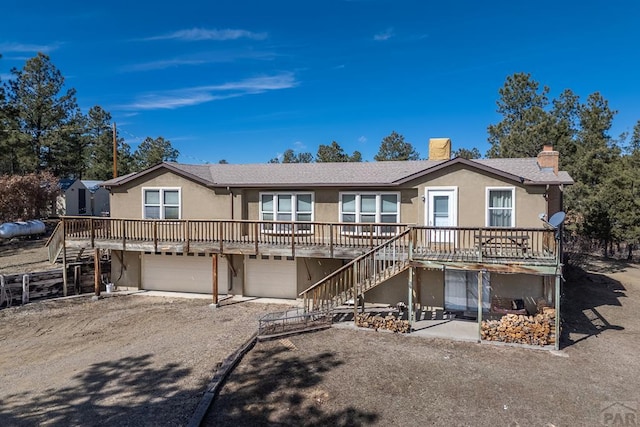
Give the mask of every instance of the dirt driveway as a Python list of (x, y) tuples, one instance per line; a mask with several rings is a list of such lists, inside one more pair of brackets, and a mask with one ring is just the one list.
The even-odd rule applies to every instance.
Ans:
[(258, 316), (285, 307), (256, 303), (241, 303), (211, 309), (207, 300), (128, 295), (110, 297), (93, 302), (89, 297), (41, 302), (0, 311), (0, 426), (61, 425), (115, 425), (119, 426), (160, 425), (184, 425), (193, 413), (217, 364), (244, 342), (256, 331)]
[(373, 331), (336, 329), (260, 343), (247, 355), (233, 373), (208, 415), (206, 425), (227, 426), (250, 425), (324, 426), (369, 425), (392, 426), (419, 425), (490, 426), (599, 426), (605, 415), (634, 410), (636, 425), (640, 425), (640, 271), (637, 266), (620, 263), (595, 263), (589, 266), (590, 272), (573, 270), (564, 291), (565, 320), (562, 351), (555, 354), (549, 351), (421, 338)]

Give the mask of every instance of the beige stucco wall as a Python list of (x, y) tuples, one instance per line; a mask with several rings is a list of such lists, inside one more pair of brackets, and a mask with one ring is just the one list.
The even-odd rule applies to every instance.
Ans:
[(540, 298), (544, 298), (543, 276), (537, 276), (521, 274), (491, 274), (490, 278), (491, 288), (491, 297), (501, 297), (511, 299), (524, 299), (527, 310), (531, 313), (536, 313), (536, 301)]
[[(314, 199), (314, 222), (338, 222), (340, 193), (344, 191), (359, 191), (363, 193), (375, 192), (399, 192), (401, 196), (400, 223), (425, 225), (425, 203), (424, 199), (426, 187), (456, 187), (458, 192), (457, 208), (458, 214), (458, 226), (467, 227), (484, 227), (486, 223), (487, 208), (486, 187), (514, 187), (516, 195), (516, 227), (540, 227), (539, 213), (548, 213), (547, 202), (544, 196), (547, 189), (543, 186), (527, 186), (495, 176), (479, 169), (458, 164), (410, 182), (399, 189), (367, 188), (300, 188), (278, 189), (277, 192), (312, 192)], [(142, 218), (142, 187), (176, 187), (181, 189), (181, 217), (185, 219), (242, 219), (255, 220), (259, 219), (259, 196), (261, 192), (269, 192), (269, 189), (229, 189), (223, 188), (211, 189), (173, 173), (160, 169), (149, 174), (122, 187), (113, 188), (111, 198), (111, 216), (118, 218)], [(550, 187), (548, 193), (551, 213), (558, 211), (560, 201), (558, 188)]]
[[(228, 294), (239, 295), (243, 295), (244, 271), (244, 256), (235, 254), (233, 255), (226, 255), (228, 263), (234, 268), (229, 270), (229, 276), (231, 283), (231, 289)], [(232, 270), (235, 270), (235, 275)]]
[(146, 175), (141, 179), (135, 180), (125, 186), (112, 188), (110, 201), (111, 217), (133, 219), (142, 218), (142, 189), (151, 187), (176, 188), (181, 188), (181, 219), (231, 219), (232, 207), (232, 200), (229, 192), (225, 189), (211, 189), (200, 184), (170, 172), (160, 169)]
[(339, 259), (321, 258), (307, 258), (300, 257), (296, 258), (297, 284), (297, 292), (300, 293), (317, 282), (343, 266), (343, 261)]
[[(344, 191), (365, 193), (372, 192), (399, 192), (401, 196), (400, 222), (404, 223), (424, 225), (426, 205), (423, 199), (427, 187), (438, 187), (457, 188), (458, 196), (457, 205), (459, 227), (486, 227), (487, 203), (487, 187), (515, 188), (515, 197), (516, 227), (525, 228), (538, 228), (542, 225), (538, 215), (547, 212), (546, 190), (545, 186), (528, 186), (492, 175), (479, 169), (471, 169), (463, 165), (456, 165), (445, 170), (439, 171), (409, 183), (401, 189), (349, 188), (306, 189), (294, 188), (287, 190), (278, 190), (279, 192), (312, 191), (314, 196), (314, 222), (339, 222), (339, 207), (340, 193)], [(244, 191), (246, 198), (245, 219), (259, 219), (259, 193), (269, 191), (253, 189)], [(554, 204), (560, 202), (554, 197)]]
[[(287, 189), (275, 191), (283, 193), (292, 192), (309, 192), (313, 193), (314, 205), (314, 222), (340, 222), (339, 207), (340, 193), (345, 192), (380, 193), (400, 193), (401, 204), (400, 209), (400, 223), (415, 223), (416, 211), (415, 202), (418, 198), (418, 190), (414, 188), (392, 189), (370, 189), (328, 188), (306, 189), (297, 189), (293, 188), (288, 190)], [(268, 193), (272, 191), (254, 189), (245, 191), (247, 207), (247, 219), (254, 220), (259, 219), (259, 206), (260, 194), (264, 192)]]
[[(431, 270), (423, 268), (416, 268), (414, 275), (414, 302), (417, 307), (442, 308), (444, 305), (444, 289), (443, 274), (441, 270)], [(403, 302), (408, 305), (408, 288), (409, 272), (405, 271), (382, 284), (372, 289), (365, 294), (365, 301), (369, 303), (376, 303), (387, 304), (394, 306), (399, 302)]]
[(117, 287), (121, 287), (139, 289), (141, 285), (141, 252), (121, 251), (113, 250), (111, 258), (111, 280)]
[(515, 226), (523, 228), (533, 227), (538, 228), (542, 226), (538, 214), (547, 212), (546, 201), (544, 197), (545, 186), (527, 186), (492, 175), (479, 169), (472, 169), (462, 165), (453, 165), (453, 166), (429, 175), (426, 180), (418, 180), (413, 183), (420, 197), (415, 200), (417, 217), (416, 221), (420, 224), (425, 225), (425, 205), (421, 197), (426, 195), (425, 188), (430, 187), (457, 187), (458, 197), (458, 227), (484, 227), (486, 223), (487, 208), (486, 193), (486, 187), (514, 187), (516, 196), (515, 208), (516, 214)]
[(408, 301), (408, 285), (409, 273), (408, 270), (397, 275), (365, 293), (365, 303), (379, 303), (394, 306), (399, 302), (403, 302), (406, 304)]
[(443, 270), (433, 270), (421, 268), (416, 269), (417, 286), (415, 287), (416, 291), (416, 301), (422, 308), (437, 309), (435, 308), (442, 309), (444, 306), (444, 274)]

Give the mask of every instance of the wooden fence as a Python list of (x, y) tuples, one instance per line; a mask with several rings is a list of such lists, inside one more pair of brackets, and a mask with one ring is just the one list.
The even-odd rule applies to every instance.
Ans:
[[(47, 271), (0, 275), (0, 308), (26, 304), (31, 301), (60, 297), (64, 296), (63, 287), (63, 269), (56, 269)], [(93, 263), (72, 263), (68, 265), (67, 296), (94, 292), (94, 268)], [(108, 273), (110, 269), (110, 263), (102, 262), (101, 267), (101, 273)]]

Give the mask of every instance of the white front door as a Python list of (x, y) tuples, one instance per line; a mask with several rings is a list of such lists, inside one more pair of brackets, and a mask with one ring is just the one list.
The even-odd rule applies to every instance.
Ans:
[[(457, 224), (457, 188), (443, 189), (427, 188), (425, 200), (427, 207), (425, 210), (427, 217), (425, 222), (428, 227), (455, 227)], [(455, 237), (455, 232), (451, 230), (434, 230), (430, 232), (430, 240), (436, 242), (452, 242)]]

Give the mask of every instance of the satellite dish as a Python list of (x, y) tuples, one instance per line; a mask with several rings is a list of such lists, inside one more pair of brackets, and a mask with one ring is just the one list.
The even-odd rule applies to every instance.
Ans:
[(551, 217), (547, 223), (555, 229), (558, 229), (562, 224), (564, 221), (566, 216), (565, 212), (561, 211), (560, 211), (551, 216)]

